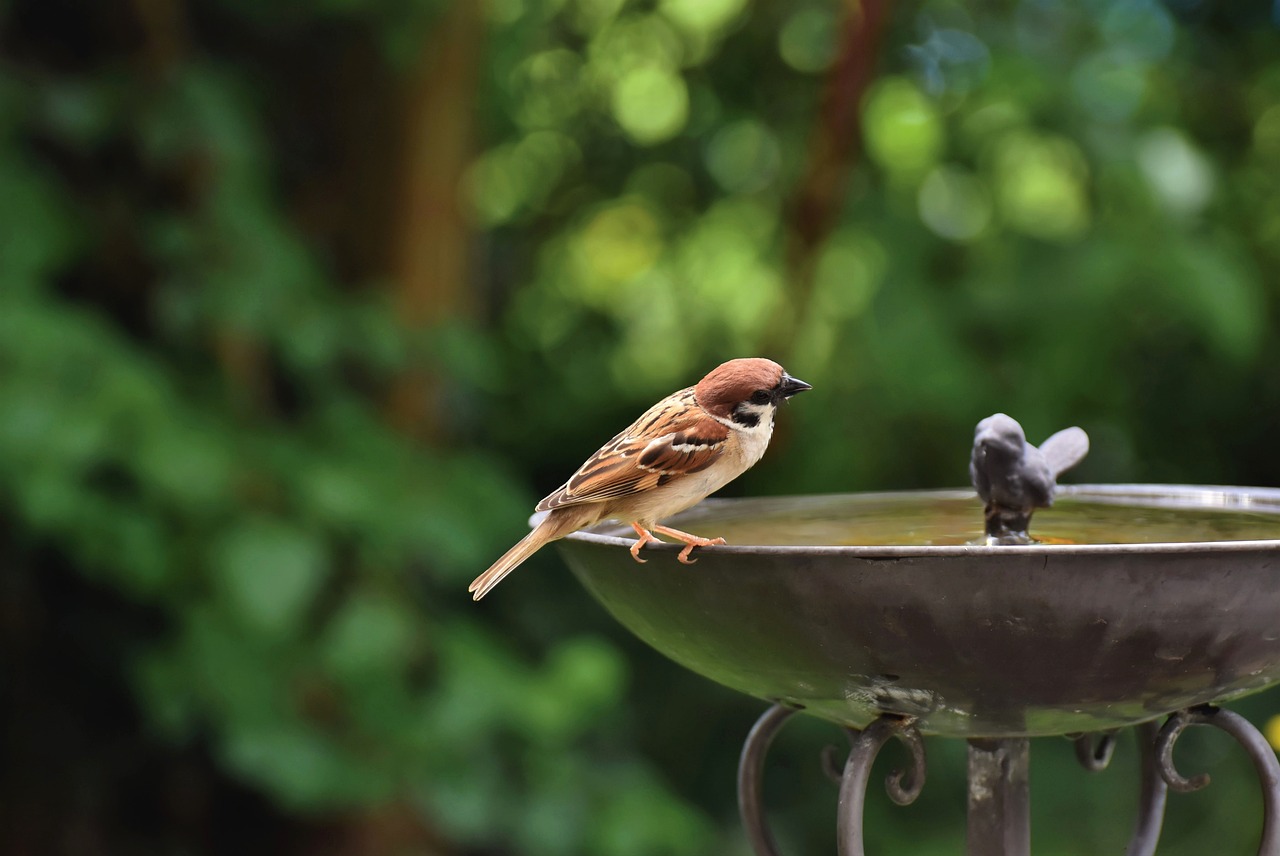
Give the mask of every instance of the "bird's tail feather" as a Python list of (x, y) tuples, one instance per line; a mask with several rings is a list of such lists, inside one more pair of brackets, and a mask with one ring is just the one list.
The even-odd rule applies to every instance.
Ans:
[(1089, 451), (1089, 439), (1087, 433), (1079, 427), (1071, 427), (1059, 431), (1042, 442), (1039, 447), (1053, 473), (1055, 478), (1081, 461)]
[(472, 593), (473, 600), (477, 601), (484, 597), (488, 592), (534, 553), (552, 539), (544, 526), (539, 526), (524, 537), (512, 547), (490, 567), (470, 584), (468, 591)]
[(510, 573), (544, 545), (565, 535), (583, 525), (583, 521), (577, 519), (579, 515), (569, 515), (555, 512), (548, 516), (472, 582), (468, 590), (476, 601), (481, 599)]

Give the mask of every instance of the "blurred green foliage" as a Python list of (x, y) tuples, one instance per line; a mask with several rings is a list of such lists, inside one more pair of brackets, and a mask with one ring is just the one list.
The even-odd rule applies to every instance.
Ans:
[[(729, 493), (821, 492), (962, 484), (973, 423), (997, 409), (1016, 415), (1034, 438), (1080, 423), (1095, 439), (1080, 479), (1278, 484), (1280, 398), (1280, 52), (1267, 5), (1188, 0), (927, 2), (894, 5), (887, 28), (859, 46), (879, 56), (866, 92), (842, 82), (850, 3), (732, 0), (288, 0), (9, 0), (0, 4), (0, 513), (6, 721), (3, 848), (33, 852), (304, 852), (308, 824), (335, 834), (328, 852), (586, 854), (600, 856), (746, 852), (731, 800), (734, 756), (759, 706), (679, 672), (615, 628), (546, 551), (477, 608), (464, 584), (519, 535), (530, 506), (641, 408), (728, 357), (765, 352), (816, 387), (784, 415), (772, 453)], [(1119, 846), (1130, 819), (1125, 772), (1088, 777), (1050, 740), (1036, 754), (1037, 853), (1093, 853)], [(1252, 847), (1259, 815), (1247, 763), (1213, 741), (1188, 739), (1186, 766), (1215, 763), (1215, 787), (1171, 813), (1166, 853)], [(962, 824), (962, 747), (938, 745), (922, 802), (905, 813), (872, 807), (879, 851), (956, 852)], [(809, 723), (781, 741), (782, 784), (769, 785), (787, 852), (831, 850), (834, 799), (810, 762), (824, 726)], [(298, 837), (248, 833), (231, 848), (206, 818), (244, 816), (227, 792), (254, 794), (258, 813)], [(112, 793), (151, 793), (149, 821), (122, 833)], [(862, 132), (825, 163), (815, 141), (844, 111)], [(159, 795), (140, 784), (178, 770), (204, 784)], [(804, 219), (806, 192), (829, 206), (829, 218)], [(1242, 706), (1259, 719), (1275, 708), (1267, 695)], [(153, 760), (131, 765), (121, 744)]]

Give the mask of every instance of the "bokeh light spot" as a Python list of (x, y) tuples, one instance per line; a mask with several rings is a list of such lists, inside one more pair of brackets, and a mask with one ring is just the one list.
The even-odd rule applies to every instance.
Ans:
[(868, 153), (877, 163), (890, 172), (909, 175), (923, 172), (937, 160), (943, 145), (943, 131), (935, 106), (913, 83), (903, 78), (886, 77), (872, 89), (867, 100), (864, 115), (865, 130)]
[(512, 146), (501, 146), (483, 155), (472, 164), (465, 175), (462, 183), (466, 206), (475, 222), (482, 227), (491, 227), (507, 221), (517, 212), (524, 200), (525, 192), (525, 182), (515, 169), (511, 154)]
[[(868, 313), (873, 299), (883, 280), (887, 265), (887, 259), (883, 246), (876, 240), (853, 229), (843, 228), (835, 233), (825, 244), (819, 256), (814, 274), (813, 298), (796, 343), (796, 363), (817, 367), (839, 365), (837, 350), (849, 342), (849, 322)], [(841, 366), (840, 372), (848, 372), (849, 366)], [(816, 368), (804, 371), (816, 372)]]
[(815, 269), (814, 291), (815, 301), (823, 314), (844, 317), (856, 317), (867, 309), (881, 282), (887, 261), (883, 249), (877, 241), (847, 228), (835, 234), (824, 246)]
[(734, 21), (746, 6), (746, 0), (662, 0), (660, 7), (662, 13), (682, 28), (696, 34), (710, 34), (722, 29)]
[(479, 158), (464, 176), (463, 191), (468, 210), (479, 225), (490, 227), (508, 221), (523, 209), (539, 207), (558, 185), (565, 171), (581, 160), (581, 152), (576, 143), (566, 135), (552, 131), (535, 131), (517, 143), (498, 147)]
[(776, 177), (780, 162), (780, 148), (774, 133), (761, 122), (748, 119), (729, 124), (720, 130), (707, 146), (705, 158), (709, 172), (720, 186), (730, 192), (748, 192), (764, 188)]
[(582, 58), (577, 52), (564, 49), (555, 49), (536, 54), (519, 65), (512, 75), (510, 89), (514, 105), (514, 115), (518, 123), (525, 128), (559, 127), (573, 117), (582, 108)]
[[(611, 358), (611, 369), (618, 383), (641, 384), (659, 389), (677, 386), (689, 368), (692, 342), (681, 331), (688, 329), (689, 318), (688, 293), (677, 284), (669, 273), (657, 266), (637, 278), (625, 292), (614, 298), (609, 307), (618, 322), (621, 339)], [(654, 347), (654, 342), (662, 342), (662, 347)]]
[(1171, 128), (1160, 128), (1148, 132), (1140, 141), (1137, 150), (1138, 162), (1148, 182), (1159, 199), (1169, 208), (1180, 214), (1194, 214), (1203, 209), (1213, 194), (1215, 183), (1213, 172), (1205, 159), (1182, 134)]
[(820, 8), (809, 8), (798, 11), (789, 17), (779, 32), (778, 41), (779, 52), (784, 62), (796, 70), (811, 73), (823, 71), (831, 65), (838, 53), (837, 27), (834, 17), (834, 9)]
[(658, 15), (631, 15), (619, 19), (598, 33), (592, 40), (589, 47), (590, 71), (593, 76), (615, 83), (630, 71), (649, 66), (672, 69), (680, 67), (685, 59), (685, 45), (679, 34), (668, 21)]
[(1090, 216), (1085, 190), (1086, 170), (1084, 158), (1074, 143), (1062, 138), (1035, 135), (1028, 132), (1015, 132), (1007, 135), (999, 144), (996, 155), (996, 175), (997, 197), (1002, 218), (1011, 227), (1032, 236), (1050, 240), (1071, 240), (1080, 236), (1088, 227)]
[(918, 193), (918, 207), (921, 220), (939, 236), (956, 241), (968, 241), (980, 235), (990, 222), (992, 211), (990, 196), (984, 183), (967, 171), (955, 166), (940, 166), (932, 171), (923, 182)]
[(1280, 715), (1274, 715), (1268, 719), (1264, 727), (1264, 734), (1269, 744), (1278, 751), (1280, 751)]
[(595, 213), (580, 232), (577, 242), (578, 257), (582, 265), (584, 295), (608, 299), (612, 294), (611, 286), (631, 279), (648, 270), (660, 256), (663, 245), (657, 221), (647, 206), (633, 200), (624, 200), (603, 208)]
[(752, 347), (767, 326), (777, 321), (784, 293), (772, 250), (777, 236), (777, 222), (771, 205), (753, 195), (728, 198), (713, 206), (688, 230), (682, 234), (676, 259), (675, 272), (682, 288), (685, 317), (695, 311), (730, 337), (726, 342), (737, 349)]
[(684, 127), (688, 119), (689, 97), (685, 82), (679, 73), (666, 67), (647, 65), (632, 70), (623, 75), (614, 88), (612, 106), (615, 119), (627, 135), (635, 142), (642, 145), (650, 145), (665, 141), (678, 134)]

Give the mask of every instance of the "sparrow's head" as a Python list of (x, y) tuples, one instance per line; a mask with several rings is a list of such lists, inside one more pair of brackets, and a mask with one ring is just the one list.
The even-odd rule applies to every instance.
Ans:
[(777, 406), (798, 392), (811, 389), (810, 385), (789, 375), (779, 364), (764, 358), (746, 358), (732, 360), (722, 364), (704, 377), (695, 387), (695, 398), (702, 408), (717, 418), (730, 420), (746, 429), (771, 421)]
[(979, 453), (1004, 458), (1016, 458), (1022, 455), (1026, 445), (1025, 433), (1017, 421), (1003, 413), (997, 413), (980, 421), (976, 426), (974, 447), (975, 455)]

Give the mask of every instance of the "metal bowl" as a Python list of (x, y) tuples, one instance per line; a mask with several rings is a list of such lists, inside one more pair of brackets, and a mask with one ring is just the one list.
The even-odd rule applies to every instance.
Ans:
[[(837, 723), (862, 727), (885, 711), (913, 716), (924, 733), (964, 737), (1033, 736), (1095, 731), (1135, 724), (1188, 706), (1250, 694), (1280, 681), (1280, 534), (1270, 540), (1004, 546), (729, 546), (699, 550), (692, 567), (676, 562), (677, 544), (645, 547), (646, 564), (636, 564), (626, 550), (634, 539), (600, 529), (576, 533), (558, 544), (569, 565), (586, 589), (625, 627), (660, 652), (701, 675), (760, 699), (783, 702)], [(1252, 488), (1127, 485), (1074, 487), (1069, 496), (1141, 509), (1171, 507), (1216, 514), (1274, 515), (1280, 533), (1280, 490)], [(717, 521), (749, 515), (753, 500), (710, 500), (671, 523), (715, 534)], [(939, 496), (937, 491), (862, 496), (868, 501)], [(811, 507), (825, 498), (797, 497), (790, 500)], [(980, 533), (982, 510), (974, 497), (974, 525)]]

